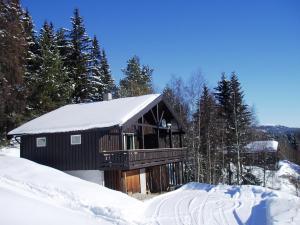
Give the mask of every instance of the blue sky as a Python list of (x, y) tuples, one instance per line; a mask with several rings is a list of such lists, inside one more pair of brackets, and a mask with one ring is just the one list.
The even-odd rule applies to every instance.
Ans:
[(170, 79), (172, 75), (180, 76), (184, 79), (197, 72), (201, 71), (210, 86), (214, 87), (222, 72), (229, 74), (233, 71), (237, 72), (245, 92), (246, 100), (249, 105), (255, 105), (260, 124), (278, 124), (296, 127), (300, 127), (300, 1), (296, 0), (245, 1), (237, 0), (218, 1), (214, 0), (200, 1), (166, 0), (162, 1), (130, 0), (126, 1), (108, 0), (104, 1), (96, 0), (53, 0), (49, 1), (31, 0), (22, 0), (22, 6), (28, 8), (38, 29), (45, 20), (52, 21), (56, 28), (61, 27), (71, 28), (70, 21), (74, 8), (78, 7), (83, 18), (89, 35), (97, 35), (108, 56), (114, 78), (118, 81), (122, 75), (121, 68), (126, 67), (126, 61), (134, 55), (139, 55), (142, 63), (147, 64), (155, 70), (153, 76), (156, 89), (161, 90)]

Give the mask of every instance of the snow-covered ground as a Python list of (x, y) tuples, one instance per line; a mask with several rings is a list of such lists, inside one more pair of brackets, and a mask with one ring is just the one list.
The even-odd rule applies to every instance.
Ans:
[[(0, 150), (0, 224), (11, 225), (27, 224), (31, 225), (50, 224), (64, 225), (69, 224), (167, 224), (196, 224), (211, 225), (218, 224), (243, 225), (300, 224), (300, 199), (294, 195), (257, 186), (243, 186), (211, 185), (195, 183), (190, 183), (175, 191), (164, 194), (143, 202), (139, 201), (119, 192), (111, 190), (96, 184), (79, 179), (52, 168), (40, 165), (25, 159), (5, 155), (18, 155), (7, 153), (11, 151), (7, 148)], [(291, 174), (298, 176), (299, 166), (283, 161), (278, 174)]]
[(143, 215), (145, 224), (187, 224), (224, 225), (240, 225), (244, 224), (249, 225), (279, 224), (283, 225), (288, 224), (300, 224), (300, 199), (294, 196), (280, 192), (256, 186), (232, 186), (222, 185), (214, 186), (205, 184), (193, 183), (189, 183), (178, 190), (155, 198), (145, 203), (145, 207)]

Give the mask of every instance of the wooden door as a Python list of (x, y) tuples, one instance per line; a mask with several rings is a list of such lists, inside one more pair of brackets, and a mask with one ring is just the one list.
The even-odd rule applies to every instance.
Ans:
[(127, 193), (139, 193), (141, 189), (140, 186), (140, 177), (139, 170), (129, 170), (131, 171), (122, 172), (124, 173)]

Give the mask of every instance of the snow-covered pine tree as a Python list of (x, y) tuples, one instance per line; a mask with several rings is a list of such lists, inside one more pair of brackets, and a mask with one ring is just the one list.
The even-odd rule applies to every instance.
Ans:
[(38, 39), (34, 30), (34, 25), (31, 17), (27, 9), (24, 14), (23, 20), (23, 24), (27, 42), (25, 68), (24, 81), (26, 89), (26, 95), (27, 97), (25, 115), (25, 119), (28, 120), (36, 116), (35, 113), (35, 106), (37, 101), (38, 101), (36, 93), (34, 89), (38, 75), (41, 63), (40, 47), (38, 41)]
[(22, 113), (23, 113), (25, 106), (25, 99), (23, 78), (25, 69), (24, 65), (26, 48), (26, 39), (22, 21), (23, 17), (23, 11), (18, 0), (7, 0), (5, 1), (1, 0), (0, 3), (0, 73), (0, 144), (6, 140), (6, 133), (19, 124), (23, 117)]
[(127, 68), (122, 70), (125, 76), (120, 82), (120, 92), (121, 96), (125, 97), (136, 96), (153, 93), (152, 76), (153, 69), (152, 69), (145, 65), (141, 66), (139, 58), (136, 56), (134, 56), (127, 61)]
[(228, 151), (231, 144), (230, 145), (229, 136), (229, 120), (231, 112), (230, 101), (230, 95), (231, 97), (230, 88), (230, 83), (231, 82), (226, 79), (225, 73), (222, 73), (221, 78), (221, 79), (218, 83), (217, 88), (216, 86), (214, 95), (217, 101), (218, 105), (218, 112), (220, 120), (218, 121), (221, 123), (220, 126), (222, 130), (222, 137), (223, 141), (222, 145), (223, 145), (222, 149)]
[(86, 33), (82, 17), (79, 14), (79, 9), (74, 9), (74, 15), (71, 19), (72, 24), (72, 28), (69, 35), (71, 43), (71, 48), (70, 55), (68, 61), (69, 61), (70, 75), (70, 79), (73, 80), (74, 85), (73, 89), (72, 100), (73, 102), (78, 103), (87, 101), (88, 97), (88, 75), (89, 71), (90, 49), (90, 39)]
[(217, 101), (218, 113), (219, 140), (220, 149), (222, 156), (222, 170), (223, 172), (227, 171), (228, 175), (227, 179), (223, 176), (223, 183), (231, 183), (231, 177), (229, 174), (231, 173), (229, 165), (230, 165), (230, 161), (226, 160), (226, 153), (230, 152), (231, 150), (232, 143), (230, 139), (230, 130), (229, 123), (231, 111), (231, 107), (230, 100), (231, 96), (230, 87), (230, 81), (226, 79), (225, 73), (222, 73), (221, 78), (215, 90), (214, 96)]
[(69, 62), (68, 58), (70, 57), (71, 48), (71, 44), (69, 39), (68, 38), (68, 30), (64, 28), (59, 28), (56, 33), (56, 41), (59, 52), (62, 59), (64, 63), (64, 66), (69, 69)]
[(242, 172), (242, 163), (240, 155), (243, 147), (246, 145), (249, 138), (250, 133), (251, 117), (251, 112), (249, 109), (248, 105), (245, 104), (244, 99), (244, 95), (239, 81), (237, 75), (233, 72), (231, 76), (230, 83), (230, 111), (231, 111), (229, 119), (229, 139), (231, 143), (231, 150), (237, 154), (237, 182), (239, 185)]
[(108, 62), (105, 50), (103, 49), (102, 48), (101, 55), (101, 76), (103, 87), (102, 92), (104, 93), (102, 94), (109, 93), (113, 93), (111, 94), (115, 97), (118, 97), (118, 90), (115, 84), (115, 82), (113, 78), (112, 77), (111, 71)]
[(41, 62), (37, 77), (33, 87), (35, 91), (36, 98), (35, 107), (35, 114), (38, 115), (48, 112), (65, 104), (69, 101), (70, 95), (70, 85), (68, 85), (68, 77), (61, 57), (59, 51), (56, 40), (54, 29), (52, 24), (45, 22), (42, 29), (41, 29), (39, 41), (41, 58)]
[(101, 68), (101, 53), (99, 43), (95, 35), (92, 41), (91, 54), (90, 68), (89, 79), (89, 88), (88, 99), (93, 102), (96, 101), (101, 101), (103, 97), (103, 86), (104, 86), (102, 77)]

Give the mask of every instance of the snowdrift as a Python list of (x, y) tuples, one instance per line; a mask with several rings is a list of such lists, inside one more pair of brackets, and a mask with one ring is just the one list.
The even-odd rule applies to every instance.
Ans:
[(28, 160), (20, 158), (4, 156), (0, 156), (0, 224), (24, 224), (24, 220), (28, 224), (32, 225), (37, 224), (106, 224), (110, 223), (127, 224), (132, 223), (130, 216), (132, 214), (131, 210), (136, 211), (142, 206), (141, 202), (132, 198), (127, 195), (120, 192), (114, 191), (99, 185), (85, 181), (49, 167), (43, 166)]

